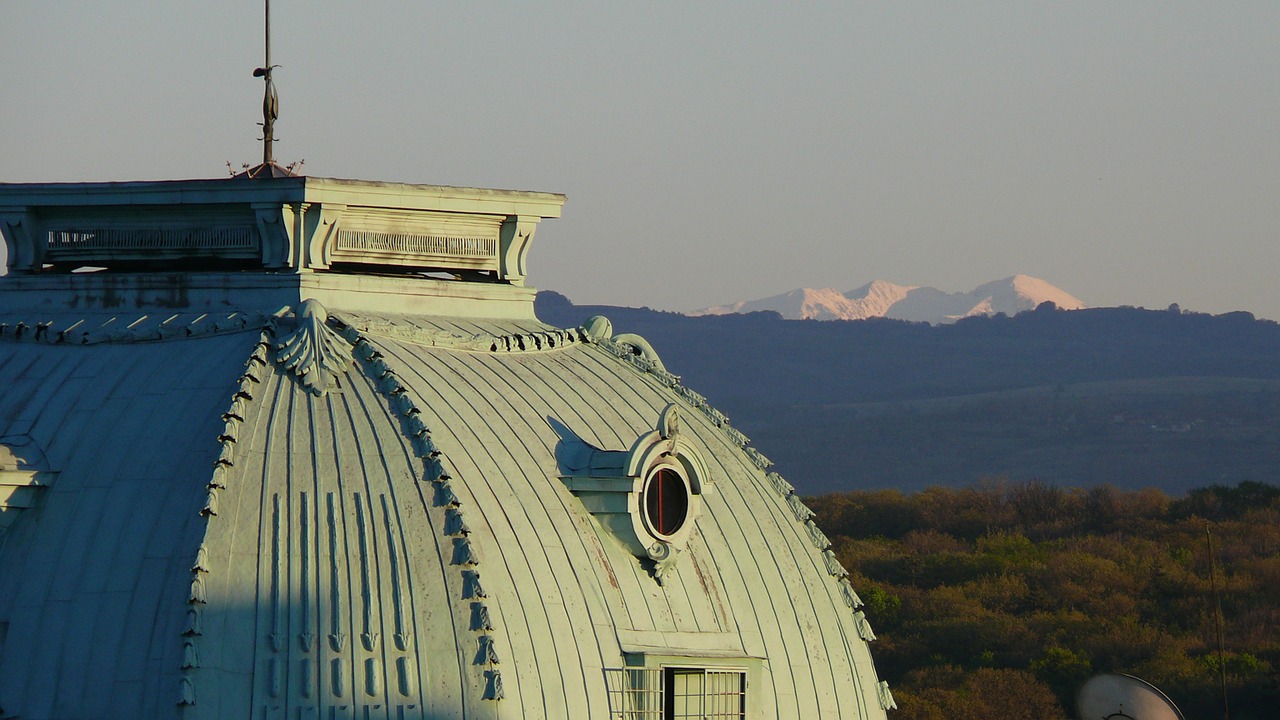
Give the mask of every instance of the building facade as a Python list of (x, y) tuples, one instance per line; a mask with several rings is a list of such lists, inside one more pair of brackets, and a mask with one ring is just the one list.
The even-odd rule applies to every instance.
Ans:
[(558, 216), (564, 197), (552, 194), (289, 177), (272, 179), (0, 186), (0, 222), (10, 270), (0, 287), (0, 718), (817, 718), (883, 718), (893, 702), (870, 657), (871, 629), (829, 543), (791, 487), (727, 419), (662, 365), (657, 349), (597, 317), (569, 330), (538, 322), (525, 278), (526, 256), (539, 221)]

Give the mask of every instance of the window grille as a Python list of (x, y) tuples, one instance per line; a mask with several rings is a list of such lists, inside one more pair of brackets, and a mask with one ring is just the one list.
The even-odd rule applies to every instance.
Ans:
[(622, 668), (605, 670), (609, 698), (610, 720), (666, 720), (663, 711), (663, 670), (659, 668)]
[(606, 670), (611, 720), (743, 720), (746, 716), (746, 679), (743, 671), (681, 667), (658, 668), (627, 668)]
[(336, 249), (357, 252), (384, 252), (414, 255), (437, 255), (476, 258), (497, 258), (498, 240), (492, 237), (459, 237), (439, 235), (425, 235), (349, 230), (340, 228), (337, 232)]
[(745, 717), (745, 674), (739, 671), (712, 670), (688, 668), (666, 668), (666, 695), (668, 702), (668, 711), (664, 720), (740, 720)]
[(51, 253), (84, 251), (213, 250), (249, 250), (255, 247), (256, 229), (248, 226), (221, 226), (208, 228), (128, 227), (89, 228), (69, 228), (49, 230), (47, 234), (47, 248)]

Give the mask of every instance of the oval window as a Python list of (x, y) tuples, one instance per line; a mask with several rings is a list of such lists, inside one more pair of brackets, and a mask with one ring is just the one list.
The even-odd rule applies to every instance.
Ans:
[(689, 494), (688, 485), (680, 473), (669, 467), (660, 467), (651, 474), (645, 490), (645, 507), (648, 525), (659, 536), (671, 536), (678, 532), (683, 526), (688, 515), (689, 505)]

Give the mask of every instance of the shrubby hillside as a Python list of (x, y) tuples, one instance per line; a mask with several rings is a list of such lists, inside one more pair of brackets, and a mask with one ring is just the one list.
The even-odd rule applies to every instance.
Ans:
[(774, 313), (695, 317), (644, 309), (574, 305), (561, 295), (543, 292), (536, 307), (541, 320), (574, 327), (596, 313), (610, 317), (617, 332), (636, 332), (651, 341), (668, 367), (727, 414), (794, 484), (808, 492), (880, 488), (921, 489), (931, 485), (965, 485), (987, 475), (1085, 486), (1106, 483), (1129, 488), (1153, 486), (1175, 493), (1212, 483), (1272, 480), (1280, 455), (1280, 325), (1242, 312), (1213, 316), (1179, 311), (1114, 308), (1058, 311), (1049, 306), (1011, 316), (978, 316), (939, 326), (895, 320), (821, 321), (784, 320)]
[(1074, 694), (1086, 678), (1099, 672), (1122, 672), (1142, 677), (1166, 691), (1188, 718), (1223, 717), (1214, 600), (1211, 589), (1208, 530), (1212, 543), (1221, 607), (1230, 716), (1236, 720), (1276, 717), (1280, 694), (1280, 487), (1261, 483), (1206, 487), (1175, 499), (1158, 490), (1124, 491), (1108, 485), (1066, 490), (1041, 482), (988, 481), (964, 488), (932, 488), (912, 494), (889, 490), (829, 494), (809, 501), (863, 599), (878, 640), (872, 644), (878, 670), (893, 685), (901, 720), (1007, 717), (1040, 720), (1074, 718)]

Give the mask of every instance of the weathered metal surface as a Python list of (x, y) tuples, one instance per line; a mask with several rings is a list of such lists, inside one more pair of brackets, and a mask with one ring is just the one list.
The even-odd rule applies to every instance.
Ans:
[[(600, 319), (581, 329), (557, 329), (537, 322), (519, 272), (498, 283), (371, 277), (342, 266), (330, 272), (165, 272), (155, 268), (88, 275), (31, 274), (0, 279), (0, 447), (39, 447), (39, 468), (0, 460), (0, 624), (0, 707), (23, 718), (76, 717), (611, 717), (617, 703), (658, 696), (629, 682), (717, 682), (745, 695), (747, 717), (881, 718), (893, 699), (876, 676), (866, 644), (875, 636), (843, 568), (792, 487), (723, 415), (663, 366), (654, 347)], [(267, 215), (290, 206), (290, 191), (327, 210), (290, 209), (291, 240), (275, 255), (296, 270), (311, 269), (318, 226), (391, 196), (406, 211), (497, 217), (499, 255), (529, 217), (554, 216), (562, 197), (284, 179)], [(69, 209), (91, 216), (65, 187), (26, 187), (20, 210), (0, 225), (31, 262), (45, 222)], [(85, 194), (111, 209), (130, 196), (174, 219), (189, 206), (153, 183), (131, 188), (90, 187)], [(645, 494), (656, 467), (679, 469), (689, 503), (665, 521), (665, 500)], [(181, 184), (197, 216), (211, 203), (233, 206), (263, 195), (224, 185)], [(635, 547), (607, 516), (615, 515), (660, 542)]]

